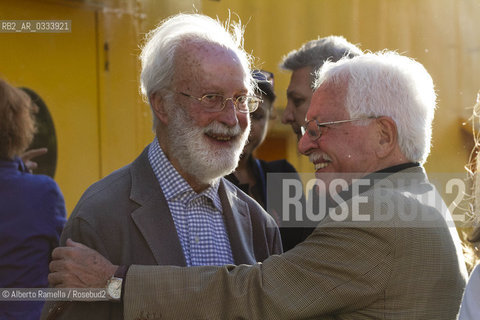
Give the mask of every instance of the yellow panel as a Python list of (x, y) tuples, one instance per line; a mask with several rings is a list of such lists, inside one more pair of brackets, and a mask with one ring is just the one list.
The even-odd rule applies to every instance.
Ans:
[(104, 176), (132, 161), (152, 138), (151, 136), (146, 142), (141, 133), (142, 129), (137, 120), (138, 116), (145, 119), (151, 129), (151, 117), (148, 106), (142, 105), (140, 100), (137, 77), (139, 68), (136, 57), (139, 51), (138, 46), (140, 35), (138, 22), (136, 18), (128, 14), (119, 15), (114, 12), (104, 11), (99, 14), (99, 62), (99, 70), (101, 89), (100, 99), (101, 109), (100, 115), (101, 147), (101, 171)]
[(98, 128), (95, 23), (94, 12), (73, 6), (66, 6), (50, 2), (26, 1), (1, 1), (0, 6), (0, 19), (49, 19), (72, 20), (72, 33), (26, 34), (14, 34), (0, 33), (0, 48), (1, 74), (15, 85), (31, 88), (43, 98), (51, 113), (56, 127), (58, 146), (58, 161), (56, 178), (65, 196), (68, 211), (70, 212), (85, 188), (99, 177), (99, 143)]

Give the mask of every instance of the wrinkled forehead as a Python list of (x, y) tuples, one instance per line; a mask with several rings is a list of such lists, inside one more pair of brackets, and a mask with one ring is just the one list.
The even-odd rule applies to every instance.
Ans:
[(321, 122), (341, 120), (349, 119), (349, 114), (346, 108), (345, 103), (347, 88), (344, 83), (336, 84), (338, 83), (323, 83), (314, 91), (310, 105), (306, 116), (306, 120), (316, 119)]
[(235, 84), (236, 87), (242, 86), (247, 90), (249, 87), (249, 71), (235, 51), (214, 43), (202, 41), (190, 41), (179, 47), (176, 52), (174, 62), (174, 82), (196, 82), (202, 85), (213, 85), (216, 83), (220, 84), (228, 78), (230, 84)]

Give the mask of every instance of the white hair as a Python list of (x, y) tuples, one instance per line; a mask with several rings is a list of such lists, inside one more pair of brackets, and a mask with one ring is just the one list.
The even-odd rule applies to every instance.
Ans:
[(396, 124), (398, 132), (398, 142), (400, 149), (409, 161), (424, 163), (430, 151), (432, 128), (432, 123), (436, 106), (436, 95), (433, 82), (431, 77), (421, 63), (392, 51), (384, 51), (375, 53), (368, 53), (349, 59), (343, 59), (335, 63), (327, 62), (317, 72), (314, 86), (316, 90), (321, 84), (348, 85), (344, 103), (351, 119), (366, 116), (372, 116), (376, 117), (385, 116), (392, 118)]
[[(142, 69), (140, 78), (141, 82), (141, 91), (145, 99), (149, 102), (152, 94), (162, 89), (168, 88), (171, 83), (174, 72), (174, 59), (177, 48), (183, 45), (187, 42), (204, 42), (216, 44), (231, 50), (236, 53), (242, 66), (245, 70), (246, 84), (249, 91), (253, 93), (254, 87), (254, 81), (250, 73), (251, 56), (243, 49), (243, 40), (244, 26), (243, 28), (240, 21), (231, 23), (230, 16), (223, 26), (219, 21), (204, 15), (198, 14), (177, 14), (162, 21), (158, 27), (151, 31), (146, 36), (146, 42), (140, 55)], [(156, 118), (154, 115), (154, 127), (156, 123)]]

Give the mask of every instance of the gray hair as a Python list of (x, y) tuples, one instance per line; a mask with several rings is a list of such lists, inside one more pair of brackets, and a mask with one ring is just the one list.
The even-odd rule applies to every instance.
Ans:
[(345, 98), (345, 106), (351, 118), (388, 116), (395, 121), (398, 132), (398, 142), (400, 149), (409, 161), (424, 163), (430, 151), (432, 128), (432, 123), (436, 106), (436, 95), (432, 78), (422, 64), (412, 59), (391, 51), (384, 51), (375, 53), (369, 53), (349, 59), (343, 59), (335, 63), (327, 62), (317, 71), (314, 86), (315, 90), (321, 85), (348, 86)]
[[(205, 42), (219, 45), (229, 49), (236, 53), (242, 66), (245, 70), (246, 84), (250, 92), (253, 92), (255, 86), (254, 81), (250, 73), (251, 57), (243, 48), (243, 37), (244, 29), (240, 21), (231, 23), (230, 16), (223, 26), (219, 21), (204, 15), (198, 14), (177, 14), (162, 21), (158, 27), (151, 31), (146, 36), (146, 42), (140, 55), (142, 69), (140, 77), (141, 87), (141, 91), (145, 99), (151, 106), (150, 98), (152, 94), (162, 89), (168, 88), (172, 81), (174, 73), (174, 59), (176, 50), (187, 42)], [(156, 117), (153, 116), (155, 128), (157, 122)]]
[[(343, 36), (331, 36), (320, 38), (305, 43), (297, 50), (293, 50), (283, 57), (283, 62), (279, 65), (283, 69), (293, 71), (307, 66), (312, 67), (313, 71), (318, 70), (327, 60), (335, 62), (347, 56), (351, 58), (362, 54), (362, 51), (355, 45), (347, 41)], [(314, 79), (312, 73), (312, 83)]]

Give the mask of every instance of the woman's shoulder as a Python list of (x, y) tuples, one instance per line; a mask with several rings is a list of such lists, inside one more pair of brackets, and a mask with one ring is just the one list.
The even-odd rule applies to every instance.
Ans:
[(35, 194), (44, 196), (51, 195), (57, 195), (61, 194), (58, 184), (51, 177), (44, 175), (36, 174), (32, 174), (24, 172), (19, 175), (16, 175), (15, 179), (11, 180), (11, 183), (15, 186), (17, 190), (23, 190), (26, 194), (35, 195)]

